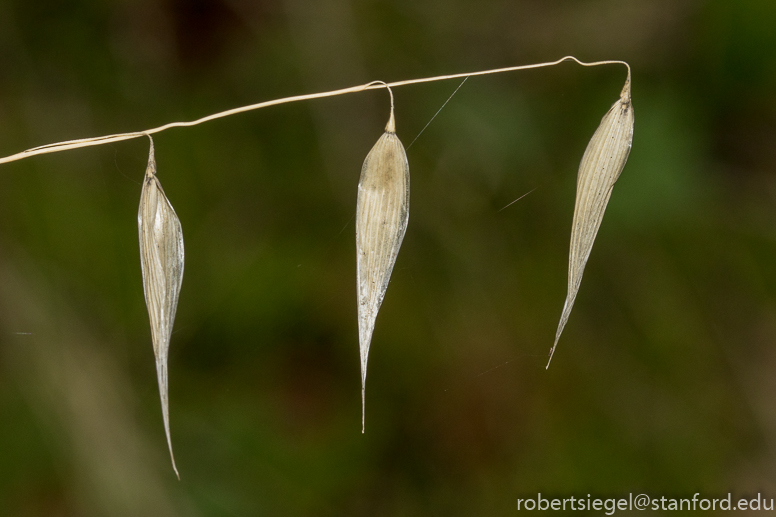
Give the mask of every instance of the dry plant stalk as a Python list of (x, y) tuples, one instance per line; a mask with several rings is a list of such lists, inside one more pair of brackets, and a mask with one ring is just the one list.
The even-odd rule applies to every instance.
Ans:
[(72, 140), (48, 144), (32, 148), (15, 154), (0, 158), (0, 164), (16, 161), (39, 155), (92, 146), (102, 145), (141, 137), (161, 132), (172, 128), (183, 127), (191, 127), (214, 120), (271, 106), (299, 101), (317, 99), (360, 92), (380, 88), (387, 88), (445, 80), (489, 75), (524, 70), (555, 66), (566, 61), (573, 61), (582, 66), (588, 67), (614, 64), (627, 66), (630, 74), (630, 67), (626, 62), (613, 60), (590, 62), (583, 62), (572, 56), (565, 56), (555, 61), (463, 73), (445, 75), (385, 83), (381, 81), (375, 81), (361, 85), (324, 92), (286, 97), (244, 106), (212, 114), (193, 121), (172, 122), (155, 128), (139, 131)]
[(631, 149), (634, 124), (634, 113), (631, 97), (630, 70), (619, 99), (615, 102), (603, 118), (588, 145), (581, 161), (578, 173), (577, 190), (570, 245), (567, 295), (547, 366), (548, 368), (560, 337), (567, 322), (580, 286), (585, 266), (590, 254), (614, 185), (623, 170)]
[(184, 246), (180, 222), (157, 177), (153, 140), (149, 134), (150, 146), (148, 163), (143, 183), (138, 216), (138, 223), (141, 265), (145, 298), (151, 325), (151, 330), (165, 430), (173, 468), (176, 474), (180, 478), (175, 462), (171, 442), (169, 420), (168, 381), (168, 355), (170, 339), (176, 312), (184, 269)]
[(391, 98), (391, 115), (384, 133), (368, 154), (362, 167), (358, 190), (356, 227), (359, 337), (360, 347), (362, 391), (362, 433), (364, 432), (365, 388), (368, 355), (375, 321), (389, 283), (391, 274), (408, 224), (409, 208), (409, 167), (404, 147), (395, 133), (395, 123), (392, 96)]

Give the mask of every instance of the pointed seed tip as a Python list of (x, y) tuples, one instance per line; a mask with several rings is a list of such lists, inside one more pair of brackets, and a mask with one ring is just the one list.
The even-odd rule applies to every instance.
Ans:
[(548, 370), (552, 360), (557, 343), (556, 341), (556, 343), (552, 348), (550, 351), (549, 356), (549, 358), (546, 366), (545, 369)]
[(171, 460), (171, 464), (175, 474), (179, 481), (180, 481), (180, 476), (172, 450), (171, 444), (169, 441), (169, 434), (168, 437), (168, 444), (170, 455)]

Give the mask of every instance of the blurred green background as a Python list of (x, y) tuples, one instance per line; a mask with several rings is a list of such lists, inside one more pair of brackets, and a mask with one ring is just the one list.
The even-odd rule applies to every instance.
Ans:
[[(171, 427), (181, 482), (172, 473), (166, 448), (140, 273), (136, 215), (149, 144), (143, 139), (43, 156), (0, 166), (0, 516), (514, 515), (518, 497), (647, 494), (658, 496), (776, 496), (776, 3), (771, 0), (419, 1), (275, 0), (4, 0), (0, 2), (0, 156), (55, 141), (149, 128), (265, 100), (380, 80), (389, 81), (554, 60), (570, 53), (583, 60), (622, 59), (633, 65), (634, 149), (613, 194), (575, 306), (550, 369), (543, 369), (565, 298), (568, 250), (577, 165), (600, 119), (619, 94), (626, 74), (621, 66), (586, 68), (573, 65), (469, 79), (408, 151), (412, 180), (410, 224), (371, 343), (365, 435), (361, 435), (354, 229), (356, 190), (361, 164), (388, 120), (388, 95), (377, 91), (274, 107), (156, 136), (158, 175), (183, 224), (187, 267), (170, 353)], [(397, 132), (407, 146), (460, 83), (447, 81), (396, 89)]]

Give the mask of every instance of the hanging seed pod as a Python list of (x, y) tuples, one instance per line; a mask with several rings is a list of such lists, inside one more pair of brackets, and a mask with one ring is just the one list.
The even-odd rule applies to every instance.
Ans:
[(631, 98), (630, 70), (619, 100), (615, 102), (603, 118), (587, 147), (580, 164), (577, 182), (577, 190), (570, 245), (567, 295), (547, 366), (548, 368), (563, 329), (567, 322), (580, 286), (585, 266), (588, 259), (614, 185), (623, 170), (631, 149), (634, 123), (634, 114)]
[(358, 189), (356, 228), (358, 282), (358, 307), (362, 392), (362, 434), (364, 430), (365, 384), (369, 349), (376, 318), (384, 297), (397, 256), (407, 227), (409, 212), (409, 168), (405, 150), (395, 131), (395, 121), (393, 111), (393, 97), (390, 118), (383, 134), (368, 154), (363, 164)]
[(169, 344), (175, 316), (184, 269), (184, 248), (180, 222), (157, 177), (153, 140), (149, 137), (151, 141), (147, 169), (144, 178), (138, 214), (138, 224), (142, 273), (145, 298), (151, 325), (151, 330), (165, 430), (173, 468), (176, 474), (180, 478), (175, 464), (170, 437), (168, 392), (168, 358)]

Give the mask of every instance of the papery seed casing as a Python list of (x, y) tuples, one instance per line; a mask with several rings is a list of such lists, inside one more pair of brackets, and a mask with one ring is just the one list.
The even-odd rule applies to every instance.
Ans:
[(589, 257), (614, 185), (623, 170), (631, 149), (633, 136), (634, 118), (629, 74), (619, 100), (615, 102), (605, 115), (590, 141), (586, 149), (580, 164), (577, 181), (577, 190), (569, 253), (569, 263), (567, 295), (553, 346), (550, 353), (551, 360), (559, 339), (567, 322), (580, 286), (585, 266)]
[(407, 227), (409, 212), (409, 168), (405, 150), (395, 131), (393, 112), (385, 131), (367, 155), (363, 165), (358, 188), (356, 231), (358, 282), (358, 309), (362, 388), (362, 432), (364, 420), (363, 409), (368, 355), (376, 318), (386, 292), (393, 268)]
[(179, 477), (172, 450), (169, 421), (168, 378), (167, 374), (169, 345), (178, 302), (184, 267), (184, 252), (182, 232), (180, 222), (156, 175), (153, 140), (151, 140), (147, 170), (144, 177), (138, 216), (141, 265), (145, 298), (151, 325), (151, 330), (165, 430), (173, 468)]

